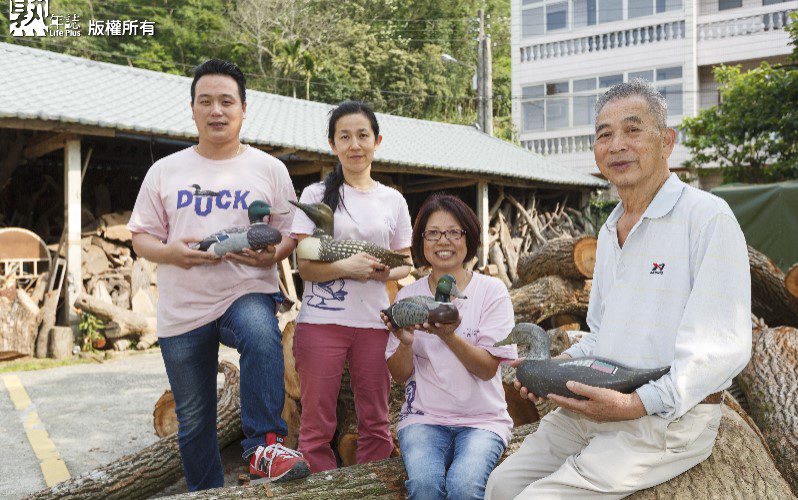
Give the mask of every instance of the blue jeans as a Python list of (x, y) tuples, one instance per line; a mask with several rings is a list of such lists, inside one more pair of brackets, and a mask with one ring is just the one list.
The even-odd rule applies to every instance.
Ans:
[(465, 500), (483, 500), (486, 484), (490, 474), (496, 466), (505, 448), (504, 442), (498, 435), (490, 431), (475, 428), (418, 424), (412, 424), (398, 431), (398, 438), (408, 478), (405, 483), (409, 498), (413, 500), (440, 499)]
[(284, 404), (284, 364), (281, 333), (275, 316), (276, 304), (283, 299), (281, 294), (251, 293), (238, 298), (219, 319), (181, 335), (158, 339), (175, 402), (178, 421), (178, 443), (188, 490), (193, 491), (223, 486), (224, 480), (217, 438), (217, 376), (219, 343), (236, 348), (240, 355), (240, 394), (243, 435), (242, 447), (245, 459), (266, 441), (266, 432), (273, 432), (283, 436), (287, 434), (287, 426), (281, 415)]

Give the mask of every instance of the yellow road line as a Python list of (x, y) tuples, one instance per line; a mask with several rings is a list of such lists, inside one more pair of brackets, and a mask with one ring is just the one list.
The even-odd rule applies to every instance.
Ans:
[(69, 479), (71, 477), (64, 462), (60, 457), (54, 444), (50, 438), (35, 409), (19, 377), (15, 375), (7, 375), (2, 378), (11, 400), (15, 407), (19, 411), (28, 440), (33, 450), (40, 462), (40, 466), (46, 483), (48, 487)]

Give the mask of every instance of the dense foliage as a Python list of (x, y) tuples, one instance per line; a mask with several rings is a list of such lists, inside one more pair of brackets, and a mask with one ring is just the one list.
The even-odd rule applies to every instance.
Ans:
[[(6, 27), (2, 41), (30, 45), (89, 58), (188, 76), (193, 66), (212, 56), (234, 61), (247, 73), (251, 88), (330, 103), (349, 98), (368, 99), (379, 111), (420, 118), (459, 123), (476, 122), (476, 93), (471, 89), (472, 69), (440, 60), (445, 52), (466, 63), (476, 65), (477, 9), (484, 5), (480, 0), (343, 0), (335, 2), (321, 0), (50, 0), (50, 14), (79, 14), (83, 36), (77, 37), (10, 38)], [(489, 0), (486, 5), (488, 30), (493, 40), (494, 111), (498, 136), (511, 137), (510, 92), (509, 0)], [(156, 36), (88, 36), (89, 20), (154, 20)], [(8, 27), (7, 10), (2, 8), (3, 26)]]
[(776, 182), (788, 179), (798, 179), (798, 22), (794, 22), (789, 28), (794, 48), (790, 64), (773, 66), (763, 61), (758, 68), (743, 73), (739, 67), (720, 66), (714, 69), (715, 80), (720, 84), (720, 105), (702, 110), (695, 118), (686, 118), (681, 125), (686, 136), (683, 144), (691, 150), (691, 159), (685, 163), (689, 168), (715, 164), (722, 168), (725, 182)]

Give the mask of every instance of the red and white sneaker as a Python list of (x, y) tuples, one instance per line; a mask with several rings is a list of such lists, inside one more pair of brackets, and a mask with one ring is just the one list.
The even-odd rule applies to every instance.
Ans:
[(280, 482), (303, 478), (310, 474), (309, 464), (299, 452), (283, 446), (283, 437), (272, 433), (266, 433), (266, 446), (259, 446), (250, 457), (250, 484), (257, 484), (265, 482)]

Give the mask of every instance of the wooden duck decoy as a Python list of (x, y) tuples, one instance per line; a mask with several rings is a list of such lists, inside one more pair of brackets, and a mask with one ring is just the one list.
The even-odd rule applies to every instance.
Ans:
[(425, 322), (447, 324), (455, 323), (459, 317), (459, 313), (455, 305), (451, 303), (451, 297), (466, 298), (457, 288), (455, 278), (450, 274), (445, 274), (438, 281), (434, 299), (427, 296), (418, 296), (408, 297), (397, 301), (388, 308), (382, 311), (396, 328), (403, 328), (418, 324), (424, 324)]
[(410, 265), (409, 256), (383, 248), (369, 242), (357, 240), (338, 240), (333, 238), (334, 230), (332, 209), (324, 203), (306, 204), (298, 202), (289, 201), (303, 211), (314, 223), (316, 227), (312, 235), (301, 240), (297, 247), (297, 257), (313, 261), (332, 262), (342, 260), (358, 253), (365, 252), (379, 259), (381, 263), (391, 268), (406, 265)]
[(587, 399), (570, 391), (565, 385), (569, 380), (592, 386), (611, 389), (628, 394), (650, 381), (658, 379), (669, 372), (670, 367), (650, 369), (637, 369), (616, 362), (606, 358), (589, 356), (566, 359), (550, 359), (550, 339), (545, 330), (532, 323), (519, 323), (512, 330), (506, 339), (495, 344), (495, 347), (514, 344), (528, 344), (530, 347), (528, 357), (517, 367), (516, 378), (533, 394), (544, 397), (553, 394), (582, 400)]
[(208, 236), (201, 241), (190, 246), (199, 250), (212, 252), (220, 258), (230, 252), (237, 253), (247, 248), (257, 250), (278, 244), (283, 237), (278, 230), (262, 221), (265, 216), (275, 214), (287, 214), (287, 211), (274, 211), (265, 201), (257, 200), (251, 203), (248, 208), (248, 217), (251, 225), (233, 227), (225, 229)]

